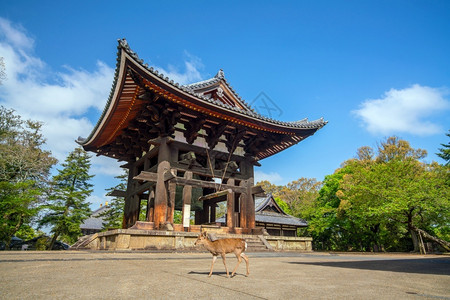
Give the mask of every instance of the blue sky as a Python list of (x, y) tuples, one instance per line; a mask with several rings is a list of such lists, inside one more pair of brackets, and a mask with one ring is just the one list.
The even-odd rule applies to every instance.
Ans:
[[(281, 153), (261, 161), (262, 167), (256, 169), (257, 179), (268, 179), (277, 184), (284, 184), (301, 177), (313, 177), (323, 181), (324, 176), (333, 173), (343, 161), (353, 157), (360, 146), (376, 146), (379, 141), (394, 134), (409, 141), (413, 147), (426, 149), (429, 154), (426, 160), (442, 162), (435, 154), (442, 143), (449, 142), (445, 134), (450, 128), (450, 1), (413, 1), (245, 1), (154, 1), (1, 1), (0, 20), (0, 55), (5, 61), (7, 78), (0, 87), (0, 104), (14, 109), (23, 116), (44, 122), (44, 133), (48, 140), (47, 146), (60, 161), (77, 145), (73, 141), (79, 136), (86, 137), (94, 126), (105, 104), (111, 87), (116, 60), (117, 38), (126, 38), (134, 51), (146, 62), (180, 83), (188, 83), (213, 77), (221, 67), (228, 81), (244, 100), (250, 103), (263, 91), (280, 109), (281, 113), (277, 118), (284, 121), (294, 121), (308, 117), (311, 121), (322, 117), (330, 122), (313, 136)], [(116, 184), (112, 176), (120, 172), (115, 161), (94, 157), (92, 170), (96, 190), (90, 200), (94, 209), (105, 200), (105, 189)]]

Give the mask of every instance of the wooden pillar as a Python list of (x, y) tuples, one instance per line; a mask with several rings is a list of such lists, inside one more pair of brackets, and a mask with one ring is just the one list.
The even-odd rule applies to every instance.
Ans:
[(209, 203), (208, 205), (207, 201), (203, 201), (203, 210), (201, 212), (201, 219), (200, 223), (202, 224), (210, 222), (209, 221)]
[(149, 222), (153, 222), (154, 208), (154, 188), (152, 188), (149, 192), (148, 202), (147, 204), (147, 208), (146, 221)]
[(164, 161), (171, 161), (171, 157), (172, 155), (171, 150), (168, 143), (167, 144), (168, 138), (166, 137), (160, 139), (158, 153), (158, 164)]
[(134, 164), (129, 167), (129, 172), (127, 186), (127, 192), (125, 198), (124, 213), (124, 217), (122, 225), (123, 228), (128, 228), (134, 225), (137, 220), (138, 220), (139, 216), (139, 212), (140, 200), (138, 196), (135, 192), (137, 183), (133, 178), (137, 173), (137, 169)]
[[(183, 202), (182, 211), (182, 223), (184, 228), (189, 228), (190, 226), (190, 216), (192, 196), (192, 186), (188, 185), (183, 186), (182, 198)], [(188, 179), (192, 179), (193, 175), (191, 171), (186, 171), (184, 175), (184, 178)]]
[(158, 157), (157, 180), (155, 189), (154, 212), (153, 222), (155, 223), (155, 229), (159, 229), (167, 220), (168, 198), (168, 185), (164, 180), (164, 173), (170, 169), (170, 163), (169, 163), (171, 156), (170, 148), (167, 143), (168, 137), (164, 137), (159, 139)]
[(210, 206), (210, 215), (209, 222), (214, 223), (216, 220), (216, 205), (217, 207), (216, 203), (212, 203)]
[[(233, 191), (232, 193), (228, 193), (227, 198), (227, 218), (226, 223), (228, 228), (229, 227), (230, 229), (234, 227), (235, 222), (234, 218), (235, 212), (235, 194)], [(227, 182), (228, 185), (234, 185), (235, 182), (234, 179), (230, 178)]]
[(166, 221), (168, 201), (167, 188), (166, 184), (164, 180), (164, 173), (170, 169), (170, 163), (167, 161), (163, 161), (159, 163), (157, 170), (157, 179), (155, 191), (154, 213), (154, 217), (155, 229), (159, 229), (161, 225), (163, 225)]
[(139, 219), (140, 207), (140, 199), (138, 195), (134, 194), (131, 199), (132, 199), (133, 203), (133, 208), (130, 225), (129, 227), (133, 226)]
[[(174, 216), (175, 206), (176, 188), (176, 184), (174, 183), (170, 183), (168, 184), (169, 194), (169, 203), (167, 211), (167, 222), (171, 223), (173, 225)], [(176, 170), (172, 170), (172, 173), (177, 174), (177, 172)]]
[(197, 211), (199, 210), (195, 211), (195, 223), (196, 225), (200, 225), (202, 222), (202, 211)]
[[(247, 214), (247, 203), (246, 205), (247, 197), (247, 193), (242, 193), (240, 196), (239, 201), (240, 199), (239, 205), (240, 203), (240, 227), (243, 228), (247, 228), (248, 215)], [(240, 186), (244, 186), (245, 188), (246, 181), (244, 180), (240, 182)]]
[(252, 188), (254, 184), (254, 180), (253, 178), (249, 178), (246, 182), (247, 193), (246, 194), (246, 208), (247, 222), (247, 226), (245, 226), (249, 229), (254, 229), (255, 227), (255, 208), (254, 197), (251, 191)]
[(130, 222), (130, 213), (131, 197), (129, 193), (129, 192), (132, 188), (132, 179), (134, 175), (133, 174), (133, 166), (130, 166), (128, 172), (127, 191), (125, 198), (123, 219), (122, 224), (122, 228), (125, 229), (129, 227), (128, 225)]

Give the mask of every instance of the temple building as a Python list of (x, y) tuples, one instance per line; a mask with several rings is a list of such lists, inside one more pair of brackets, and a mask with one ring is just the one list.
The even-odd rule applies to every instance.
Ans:
[[(118, 43), (117, 65), (110, 95), (103, 112), (92, 132), (85, 138), (78, 138), (78, 142), (86, 150), (124, 162), (122, 167), (128, 169), (129, 177), (126, 191), (114, 191), (113, 195), (125, 197), (123, 229), (133, 228), (158, 229), (183, 232), (192, 232), (198, 230), (198, 226), (216, 223), (216, 207), (219, 202), (225, 202), (227, 212), (223, 232), (253, 234), (258, 233), (258, 223), (255, 218), (255, 202), (254, 195), (263, 192), (259, 186), (254, 186), (254, 166), (260, 166), (260, 161), (297, 144), (313, 134), (328, 123), (322, 119), (311, 121), (305, 118), (294, 122), (285, 122), (271, 119), (257, 113), (232, 88), (221, 70), (212, 78), (194, 84), (180, 85), (146, 64), (130, 48), (126, 40), (122, 39)], [(143, 223), (139, 221), (142, 199), (147, 203), (145, 210), (146, 219)], [(174, 211), (181, 211), (182, 224), (174, 224)], [(191, 211), (193, 216), (195, 224), (191, 224)]]
[[(264, 234), (275, 236), (284, 236), (297, 237), (298, 229), (301, 228), (307, 227), (307, 223), (305, 220), (289, 215), (278, 205), (273, 196), (270, 194), (263, 197), (255, 197), (255, 220), (256, 228), (264, 228)], [(225, 225), (225, 218), (222, 216), (215, 221), (221, 225)]]
[(103, 230), (104, 228), (103, 224), (104, 220), (103, 214), (109, 209), (108, 202), (106, 202), (104, 206), (101, 204), (99, 208), (93, 211), (91, 214), (80, 226), (81, 231), (83, 235), (88, 235), (92, 234), (97, 233)]

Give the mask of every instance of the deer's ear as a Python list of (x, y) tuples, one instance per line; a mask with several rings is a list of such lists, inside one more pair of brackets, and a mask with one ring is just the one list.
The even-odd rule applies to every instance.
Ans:
[(203, 233), (202, 231), (202, 236), (207, 237), (207, 234), (205, 230)]

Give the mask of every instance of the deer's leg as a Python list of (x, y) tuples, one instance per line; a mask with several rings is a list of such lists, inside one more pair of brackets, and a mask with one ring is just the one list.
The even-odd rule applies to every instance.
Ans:
[(240, 256), (245, 260), (246, 264), (246, 269), (247, 271), (246, 276), (250, 275), (249, 274), (249, 260), (247, 256), (243, 253), (241, 253)]
[(209, 277), (211, 277), (213, 269), (214, 264), (217, 258), (217, 256), (215, 255), (213, 255), (213, 258), (210, 270)]
[(229, 274), (228, 269), (226, 263), (226, 259), (225, 255), (226, 257), (225, 253), (223, 253), (221, 254), (222, 258), (225, 268), (227, 277), (229, 277)]
[(238, 260), (238, 261), (233, 271), (231, 276), (233, 277), (241, 261), (241, 255), (237, 253), (235, 253)]

